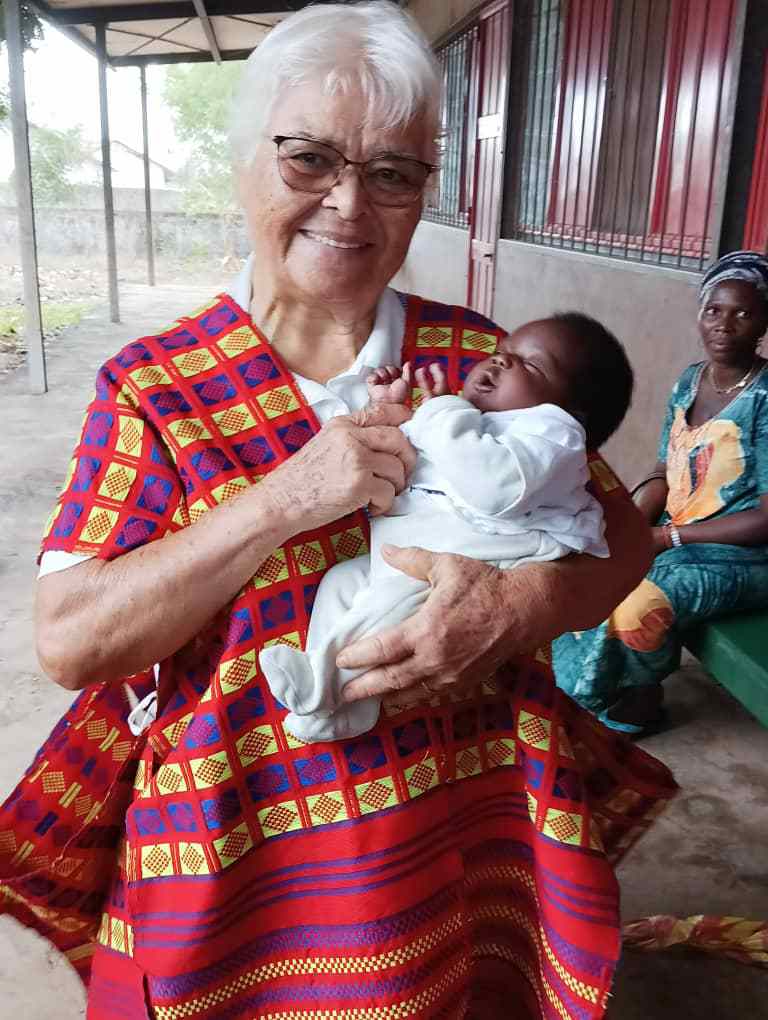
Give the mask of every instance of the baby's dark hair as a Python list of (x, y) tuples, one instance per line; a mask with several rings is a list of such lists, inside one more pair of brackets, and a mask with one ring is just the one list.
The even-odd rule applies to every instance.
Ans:
[(580, 312), (568, 311), (554, 314), (552, 320), (566, 327), (572, 337), (581, 347), (583, 355), (581, 368), (573, 382), (572, 393), (577, 414), (585, 428), (587, 447), (596, 450), (612, 435), (621, 423), (631, 403), (634, 379), (633, 372), (625, 351), (620, 341), (597, 320)]

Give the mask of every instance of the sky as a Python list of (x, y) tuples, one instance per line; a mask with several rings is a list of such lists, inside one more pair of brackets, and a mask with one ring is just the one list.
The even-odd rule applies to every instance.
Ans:
[[(87, 138), (97, 143), (100, 138), (97, 62), (95, 58), (52, 27), (46, 25), (44, 42), (38, 44), (34, 52), (25, 54), (25, 73), (29, 120), (39, 125), (62, 129), (81, 125)], [(139, 72), (137, 68), (119, 68), (107, 72), (111, 137), (141, 151), (142, 143)], [(162, 103), (163, 67), (149, 66), (147, 70), (149, 136), (150, 156), (175, 169), (184, 161), (184, 148), (175, 138), (171, 116)], [(7, 132), (0, 132), (0, 180), (8, 179), (13, 163), (12, 149)], [(8, 77), (7, 60), (4, 47), (0, 55), (0, 81), (5, 87)]]

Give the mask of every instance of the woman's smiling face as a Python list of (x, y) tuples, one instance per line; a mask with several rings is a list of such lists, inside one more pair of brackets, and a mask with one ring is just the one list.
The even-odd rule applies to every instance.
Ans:
[(289, 89), (276, 102), (265, 137), (250, 168), (240, 171), (238, 183), (256, 257), (256, 268), (271, 278), (277, 298), (308, 299), (322, 303), (352, 303), (371, 308), (405, 259), (410, 241), (421, 214), (421, 199), (401, 208), (373, 205), (362, 185), (356, 169), (347, 167), (336, 186), (324, 195), (291, 189), (281, 178), (273, 136), (302, 137), (328, 143), (352, 161), (363, 161), (385, 153), (406, 156), (428, 163), (434, 161), (434, 147), (419, 120), (399, 129), (382, 129), (366, 123), (367, 103), (359, 91), (324, 96), (319, 86), (306, 85)]

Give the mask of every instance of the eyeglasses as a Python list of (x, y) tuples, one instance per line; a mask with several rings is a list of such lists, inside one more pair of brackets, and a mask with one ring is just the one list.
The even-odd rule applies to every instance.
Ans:
[(335, 148), (320, 142), (298, 137), (274, 136), (272, 140), (277, 145), (278, 167), (284, 183), (292, 189), (317, 194), (330, 192), (337, 184), (348, 166), (357, 167), (361, 183), (371, 201), (378, 205), (394, 207), (410, 205), (419, 199), (430, 175), (438, 167), (411, 158), (385, 154), (362, 162), (349, 160)]

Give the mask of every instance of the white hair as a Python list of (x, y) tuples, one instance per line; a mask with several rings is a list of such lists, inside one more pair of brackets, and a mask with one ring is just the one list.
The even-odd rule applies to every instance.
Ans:
[(359, 89), (367, 104), (367, 119), (387, 129), (404, 125), (421, 115), (432, 139), (439, 134), (442, 75), (426, 38), (411, 16), (388, 0), (370, 0), (352, 4), (333, 3), (307, 6), (278, 24), (250, 55), (233, 98), (229, 135), (235, 165), (247, 167), (252, 162), (278, 96), (286, 88), (319, 82), (326, 96)]

